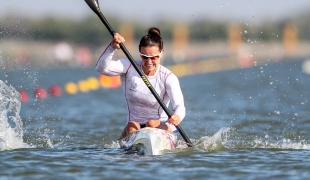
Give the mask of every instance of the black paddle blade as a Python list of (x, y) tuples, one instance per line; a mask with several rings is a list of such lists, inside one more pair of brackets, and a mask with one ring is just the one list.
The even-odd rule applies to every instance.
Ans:
[(100, 11), (98, 0), (85, 0), (85, 1), (88, 5), (95, 13), (99, 13)]

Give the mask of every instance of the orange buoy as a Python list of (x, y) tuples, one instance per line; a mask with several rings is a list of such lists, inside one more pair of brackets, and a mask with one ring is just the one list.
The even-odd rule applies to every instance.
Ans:
[(47, 96), (47, 92), (44, 88), (40, 87), (39, 87), (35, 89), (34, 94), (35, 98), (40, 99), (45, 99)]
[(117, 88), (121, 86), (121, 83), (120, 76), (107, 76), (100, 74), (99, 78), (98, 76), (99, 82), (99, 84), (104, 88)]
[(51, 87), (50, 85), (49, 92), (52, 96), (56, 96), (57, 97), (61, 96), (62, 92), (62, 88), (60, 86), (56, 85), (52, 85)]
[(109, 88), (112, 83), (112, 79), (108, 76), (100, 74), (98, 80), (99, 78), (99, 81), (100, 85), (104, 88)]
[(121, 83), (120, 76), (112, 76), (111, 78), (112, 80), (112, 84), (111, 82), (110, 88), (117, 88), (121, 86)]
[(29, 98), (27, 93), (25, 92), (27, 91), (21, 90), (17, 91), (20, 93), (21, 97), (21, 102), (23, 103), (27, 102)]

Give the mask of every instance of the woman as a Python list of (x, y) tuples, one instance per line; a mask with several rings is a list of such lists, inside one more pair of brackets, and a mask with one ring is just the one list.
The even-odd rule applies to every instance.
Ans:
[(120, 75), (121, 79), (123, 92), (126, 98), (128, 111), (127, 123), (122, 134), (123, 137), (136, 130), (146, 127), (160, 128), (165, 130), (177, 132), (174, 125), (179, 125), (185, 116), (184, 98), (179, 83), (178, 78), (169, 70), (160, 64), (160, 60), (164, 52), (162, 39), (158, 28), (153, 27), (148, 30), (148, 34), (142, 37), (139, 45), (139, 49), (141, 60), (135, 60), (138, 66), (146, 76), (167, 107), (171, 101), (173, 113), (169, 120), (167, 115), (143, 81), (128, 59), (123, 58), (116, 61), (112, 60), (115, 51), (120, 48), (120, 44), (125, 42), (125, 40), (120, 34), (116, 33), (114, 37), (99, 59), (95, 68), (99, 73), (110, 76), (115, 76)]

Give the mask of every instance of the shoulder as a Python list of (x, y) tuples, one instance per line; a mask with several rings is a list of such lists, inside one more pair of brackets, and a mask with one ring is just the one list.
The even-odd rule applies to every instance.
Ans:
[(134, 61), (138, 64), (136, 65), (141, 65), (142, 64), (142, 60), (136, 60)]
[[(121, 58), (117, 61), (119, 61), (123, 64), (125, 69), (126, 69), (127, 73), (130, 69), (134, 69), (132, 70), (136, 71), (133, 67), (131, 61), (127, 58)], [(141, 62), (143, 61), (140, 60), (135, 60), (135, 63), (139, 66), (141, 66)]]
[(166, 76), (175, 75), (171, 72), (173, 71), (171, 71), (162, 65), (160, 65), (159, 68), (159, 74), (164, 75), (162, 76)]
[[(129, 64), (127, 65), (132, 65), (131, 61), (127, 58), (121, 58), (120, 60), (124, 63)], [(134, 60), (137, 65), (140, 66), (141, 66), (142, 61), (140, 60)]]
[[(127, 58), (121, 58), (117, 60), (121, 61), (123, 63), (131, 64), (130, 60)], [(140, 60), (135, 60), (136, 64), (139, 65), (140, 65), (142, 61)]]
[(168, 81), (178, 80), (177, 76), (170, 70), (167, 68), (161, 65), (160, 65), (159, 69), (159, 73), (161, 77), (167, 81), (170, 80)]

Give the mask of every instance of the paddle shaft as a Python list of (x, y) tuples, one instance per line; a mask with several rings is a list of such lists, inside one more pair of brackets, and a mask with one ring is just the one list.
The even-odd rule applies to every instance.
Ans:
[[(166, 113), (170, 119), (171, 115), (172, 116), (171, 112), (169, 110), (163, 102), (162, 100), (149, 81), (144, 75), (133, 58), (128, 51), (124, 45), (121, 42), (120, 47), (131, 63), (142, 79), (146, 85), (150, 90), (160, 105)], [(112, 36), (113, 38), (115, 33), (115, 32), (106, 19), (102, 13), (99, 7), (98, 0), (85, 0), (85, 1), (89, 6), (98, 16), (102, 22), (106, 27)], [(193, 144), (184, 132), (182, 128), (180, 126), (176, 125), (175, 126), (178, 131), (183, 138), (189, 147), (193, 147)]]

